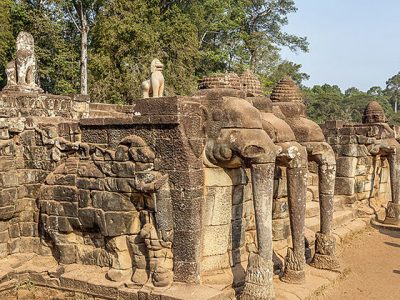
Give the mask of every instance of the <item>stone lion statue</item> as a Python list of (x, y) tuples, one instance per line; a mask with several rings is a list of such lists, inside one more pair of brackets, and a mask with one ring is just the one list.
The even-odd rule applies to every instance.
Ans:
[(34, 49), (34, 38), (30, 33), (26, 32), (20, 32), (17, 37), (16, 46), (16, 59), (8, 63), (6, 66), (7, 84), (6, 89), (22, 91), (42, 91), (35, 81), (36, 77), (36, 61)]
[(141, 87), (142, 87), (143, 98), (149, 98), (150, 96), (155, 97), (163, 97), (164, 89), (164, 77), (162, 73), (164, 65), (161, 63), (159, 59), (154, 59), (151, 64), (151, 75), (150, 79), (143, 82)]

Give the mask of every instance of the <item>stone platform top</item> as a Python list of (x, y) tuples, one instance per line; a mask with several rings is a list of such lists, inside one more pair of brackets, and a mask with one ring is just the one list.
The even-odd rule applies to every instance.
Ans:
[[(187, 299), (196, 300), (211, 299), (216, 300), (233, 299), (235, 294), (234, 289), (220, 285), (193, 285), (174, 283), (171, 287), (155, 289), (150, 289), (145, 286), (139, 288), (123, 282), (113, 282), (106, 279), (106, 273), (108, 269), (90, 265), (81, 265), (75, 264), (60, 266), (52, 256), (42, 256), (35, 254), (14, 254), (0, 260), (0, 298), (3, 299), (3, 295), (7, 294), (9, 290), (19, 286), (23, 287), (29, 283), (34, 295), (36, 288), (49, 289), (65, 292), (84, 295), (100, 300), (107, 299), (119, 299), (123, 300), (134, 299), (175, 300)], [(274, 279), (277, 295), (276, 299), (304, 299), (316, 294), (326, 286), (332, 284), (343, 274), (338, 271), (336, 272), (316, 269), (306, 266), (308, 282), (302, 286), (293, 285), (281, 282), (276, 275)]]
[(119, 125), (148, 124), (179, 124), (179, 115), (182, 115), (180, 108), (181, 97), (163, 97), (161, 98), (146, 98), (135, 99), (132, 105), (121, 105), (107, 104), (91, 103), (89, 117), (79, 121), (82, 126), (96, 126)]

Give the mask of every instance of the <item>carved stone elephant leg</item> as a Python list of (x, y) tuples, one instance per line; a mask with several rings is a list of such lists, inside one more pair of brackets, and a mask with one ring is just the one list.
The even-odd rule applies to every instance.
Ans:
[(386, 212), (386, 217), (384, 222), (387, 224), (400, 225), (400, 149), (398, 146), (395, 148), (395, 152), (388, 155), (388, 159), (390, 171), (390, 181), (391, 185), (392, 201), (389, 202)]
[(332, 234), (332, 229), (333, 213), (334, 209), (333, 205), (336, 170), (336, 164), (335, 155), (329, 144), (325, 143), (311, 143), (311, 142), (306, 145), (308, 153), (310, 159), (318, 163), (319, 187), (320, 219), (320, 231), (316, 233), (315, 252), (311, 265), (317, 268), (330, 270), (339, 268), (340, 266), (335, 254), (335, 248), (336, 242), (335, 238)]
[(291, 232), (293, 248), (288, 248), (284, 274), (281, 279), (284, 282), (300, 284), (305, 282), (305, 274), (304, 270), (305, 262), (305, 248), (304, 233), (305, 221), (306, 199), (307, 178), (308, 172), (307, 153), (305, 148), (299, 144), (295, 143), (279, 143), (283, 150), (278, 157), (278, 161), (283, 165), (287, 167), (287, 178), (288, 200)]
[(273, 253), (272, 240), (272, 213), (273, 191), (273, 182), (275, 166), (272, 162), (271, 164), (253, 164), (251, 168), (253, 197), (254, 205), (258, 247), (258, 254), (251, 253), (249, 257), (248, 265), (246, 273), (245, 286), (244, 290), (240, 298), (241, 300), (270, 299), (274, 299), (274, 291), (272, 282), (273, 276), (273, 264), (272, 257)]
[(109, 240), (107, 244), (107, 248), (113, 255), (112, 265), (110, 269), (107, 273), (107, 278), (113, 281), (119, 282), (124, 281), (129, 281), (132, 275), (132, 258), (128, 248), (128, 241), (125, 235), (114, 237)]

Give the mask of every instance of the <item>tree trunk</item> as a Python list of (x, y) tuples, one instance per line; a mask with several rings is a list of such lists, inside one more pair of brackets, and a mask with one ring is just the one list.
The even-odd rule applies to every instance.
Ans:
[(254, 72), (256, 72), (256, 63), (257, 65), (256, 56), (256, 51), (250, 51), (250, 70)]
[(81, 94), (86, 95), (88, 94), (88, 85), (87, 80), (88, 74), (87, 76), (88, 70), (88, 66), (87, 68), (88, 60), (87, 50), (88, 46), (88, 34), (87, 25), (85, 29), (84, 27), (81, 32), (81, 60), (80, 64), (81, 88)]
[(87, 95), (88, 93), (88, 53), (87, 55), (88, 49), (88, 36), (89, 28), (87, 19), (82, 3), (81, 3), (79, 15), (80, 19), (81, 29), (81, 55), (80, 66), (81, 88), (81, 94), (83, 95)]

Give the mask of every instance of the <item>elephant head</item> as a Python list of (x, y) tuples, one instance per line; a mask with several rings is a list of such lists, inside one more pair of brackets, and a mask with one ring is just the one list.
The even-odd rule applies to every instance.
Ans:
[(273, 270), (272, 255), (272, 210), (274, 169), (276, 156), (279, 150), (263, 129), (260, 113), (252, 104), (245, 100), (245, 94), (239, 90), (229, 89), (212, 89), (200, 91), (197, 95), (199, 100), (206, 108), (208, 112), (208, 119), (205, 132), (206, 136), (204, 155), (205, 164), (211, 163), (222, 168), (236, 168), (247, 167), (251, 169), (253, 197), (258, 245), (258, 254), (250, 254), (248, 268), (246, 274), (246, 285), (241, 299), (249, 299), (253, 297), (260, 299), (270, 299), (274, 295), (272, 283)]
[[(213, 118), (215, 123), (211, 125), (212, 129), (211, 136), (207, 139), (205, 151), (206, 158), (213, 164), (226, 168), (237, 168), (243, 166), (249, 167), (253, 164), (273, 163), (276, 156), (276, 148), (271, 140), (263, 129), (259, 111), (244, 99), (230, 97), (222, 100), (222, 107), (224, 107), (223, 117), (217, 118)], [(220, 132), (214, 132), (217, 127)]]

